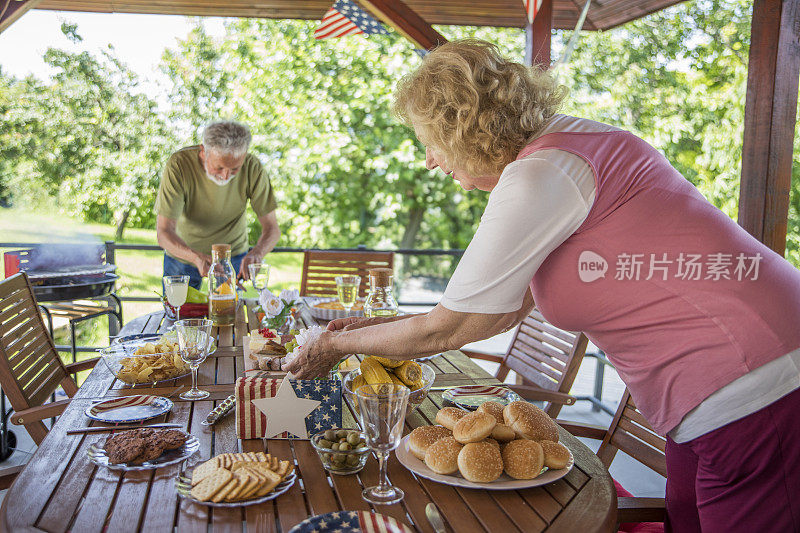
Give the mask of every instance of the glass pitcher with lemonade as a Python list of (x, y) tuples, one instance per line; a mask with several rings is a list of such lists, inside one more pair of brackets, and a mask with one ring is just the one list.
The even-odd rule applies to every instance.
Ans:
[(225, 326), (234, 324), (238, 297), (236, 290), (236, 275), (231, 262), (231, 246), (227, 244), (213, 244), (212, 249), (212, 263), (208, 271), (209, 289), (209, 317), (213, 322), (214, 326)]
[(391, 268), (374, 268), (369, 270), (370, 289), (366, 300), (364, 304), (364, 315), (367, 317), (390, 317), (398, 315), (398, 304), (393, 295), (393, 272)]

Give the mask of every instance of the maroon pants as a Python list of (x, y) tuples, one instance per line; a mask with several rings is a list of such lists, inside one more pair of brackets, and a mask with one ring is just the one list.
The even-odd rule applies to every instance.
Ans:
[(679, 444), (668, 438), (666, 448), (667, 477), (666, 502), (668, 517), (667, 530), (677, 533), (701, 532), (706, 533), (759, 532), (800, 532), (800, 388), (763, 409), (693, 440)]

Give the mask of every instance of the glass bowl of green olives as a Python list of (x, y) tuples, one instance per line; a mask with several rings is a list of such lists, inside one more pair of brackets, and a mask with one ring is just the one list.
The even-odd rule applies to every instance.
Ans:
[(333, 428), (314, 434), (311, 438), (312, 445), (316, 450), (325, 469), (332, 473), (341, 475), (357, 473), (362, 470), (370, 453), (364, 434), (360, 431), (355, 429), (349, 429)]

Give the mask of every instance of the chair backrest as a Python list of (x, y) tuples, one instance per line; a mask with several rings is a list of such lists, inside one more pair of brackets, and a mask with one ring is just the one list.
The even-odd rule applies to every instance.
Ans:
[(394, 252), (365, 251), (305, 251), (304, 258), (300, 296), (337, 296), (335, 279), (337, 275), (360, 275), (362, 280), (359, 290), (359, 297), (365, 297), (369, 289), (368, 269), (381, 267), (394, 268)]
[(621, 399), (619, 407), (609, 428), (598, 450), (597, 454), (605, 466), (609, 467), (617, 451), (622, 451), (651, 469), (666, 477), (665, 447), (666, 443), (665, 438), (655, 433), (650, 425), (636, 407), (628, 390), (626, 389)]
[[(497, 378), (503, 381), (510, 370), (514, 371), (526, 385), (534, 385), (549, 391), (569, 393), (586, 351), (588, 340), (582, 333), (564, 331), (547, 322), (538, 310), (534, 309), (519, 325), (498, 371)], [(548, 402), (543, 409), (554, 419), (562, 408), (561, 404)]]
[[(42, 405), (61, 384), (70, 398), (77, 392), (77, 386), (68, 373), (56, 350), (43, 321), (26, 274), (18, 273), (0, 282), (0, 384), (15, 411)], [(47, 429), (41, 421), (24, 425), (37, 443), (47, 434)]]

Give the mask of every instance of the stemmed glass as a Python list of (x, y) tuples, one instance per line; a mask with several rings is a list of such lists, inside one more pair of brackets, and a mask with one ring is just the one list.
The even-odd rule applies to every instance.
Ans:
[(357, 298), (361, 279), (359, 276), (353, 275), (344, 275), (335, 277), (337, 288), (338, 297), (348, 316)]
[(390, 504), (403, 500), (404, 492), (400, 489), (392, 486), (388, 479), (387, 464), (390, 452), (398, 447), (402, 434), (409, 395), (409, 390), (406, 386), (381, 384), (361, 386), (356, 392), (360, 425), (366, 436), (367, 445), (375, 452), (379, 462), (379, 484), (362, 490), (363, 499), (374, 504)]
[(181, 357), (190, 367), (192, 372), (192, 388), (178, 396), (183, 400), (199, 400), (208, 397), (210, 392), (197, 389), (197, 376), (199, 365), (206, 359), (211, 342), (210, 333), (213, 322), (208, 319), (186, 319), (175, 322), (175, 327), (177, 332), (179, 348)]
[(259, 293), (263, 290), (267, 288), (268, 284), (271, 267), (271, 265), (264, 263), (248, 264), (249, 275), (254, 289)]
[(190, 277), (186, 275), (176, 275), (174, 276), (164, 276), (163, 279), (165, 293), (170, 306), (176, 308), (176, 320), (180, 320), (180, 307), (186, 303), (188, 288)]

